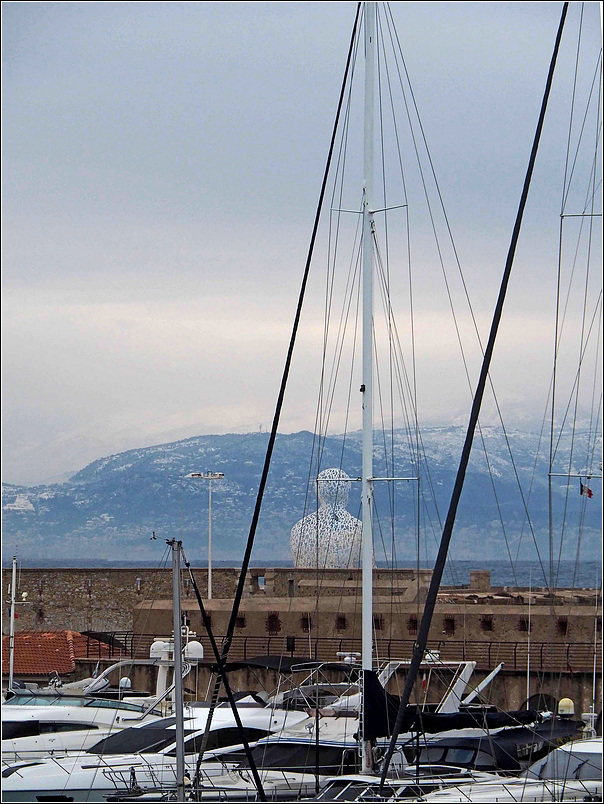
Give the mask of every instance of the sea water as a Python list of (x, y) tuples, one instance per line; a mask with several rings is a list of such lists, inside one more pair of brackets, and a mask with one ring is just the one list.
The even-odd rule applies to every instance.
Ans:
[[(518, 560), (513, 564), (508, 560), (477, 560), (458, 560), (448, 559), (443, 577), (443, 585), (465, 586), (469, 584), (471, 570), (488, 570), (491, 574), (491, 585), (496, 586), (544, 587), (549, 585), (549, 561), (545, 558), (541, 560)], [(574, 562), (576, 561), (555, 561), (553, 586), (561, 588), (600, 588), (602, 583), (602, 564), (601, 560)], [(73, 560), (65, 559), (23, 559), (20, 563), (22, 567), (55, 568), (132, 568), (157, 567), (156, 562), (142, 561), (122, 561), (90, 558)], [(260, 559), (251, 561), (252, 567), (292, 567), (292, 560), (265, 561)], [(237, 561), (216, 560), (212, 563), (215, 568), (237, 566)], [(400, 561), (398, 567), (413, 569), (417, 565), (411, 561)], [(202, 568), (207, 566), (207, 562), (191, 560), (192, 566)], [(419, 563), (422, 569), (432, 569), (433, 565), (424, 561)], [(386, 563), (377, 561), (378, 568), (386, 568)], [(3, 560), (3, 566), (10, 566), (7, 562)]]
[[(545, 587), (549, 585), (549, 561), (525, 560), (515, 562), (513, 566), (510, 561), (502, 560), (491, 561), (449, 560), (443, 578), (444, 585), (462, 585), (469, 584), (469, 570), (489, 570), (491, 574), (491, 586)], [(600, 588), (602, 581), (602, 565), (600, 561), (584, 561), (577, 563), (569, 560), (555, 562), (553, 586), (563, 588)]]

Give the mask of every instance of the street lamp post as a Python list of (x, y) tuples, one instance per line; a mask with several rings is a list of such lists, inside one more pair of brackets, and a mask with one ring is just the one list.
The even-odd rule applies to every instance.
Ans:
[(186, 475), (184, 479), (199, 479), (208, 480), (209, 484), (208, 524), (208, 599), (212, 599), (212, 480), (224, 479), (224, 474), (220, 472), (210, 472), (202, 473), (194, 472)]

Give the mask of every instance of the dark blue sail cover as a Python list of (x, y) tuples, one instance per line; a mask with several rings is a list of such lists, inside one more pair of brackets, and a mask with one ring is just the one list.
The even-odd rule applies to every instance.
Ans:
[[(505, 726), (519, 726), (537, 722), (540, 716), (536, 710), (524, 710), (504, 712), (487, 712), (481, 709), (474, 712), (461, 712), (444, 714), (424, 711), (413, 705), (407, 705), (400, 733), (413, 731), (425, 733), (437, 733), (454, 729), (473, 728), (495, 729)], [(363, 737), (367, 740), (391, 736), (399, 706), (399, 698), (387, 692), (381, 685), (375, 672), (366, 670), (363, 674), (364, 716)]]

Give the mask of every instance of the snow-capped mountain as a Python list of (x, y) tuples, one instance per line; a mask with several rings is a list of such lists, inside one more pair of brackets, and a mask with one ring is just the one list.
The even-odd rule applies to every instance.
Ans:
[[(120, 453), (92, 462), (64, 483), (32, 487), (3, 484), (3, 530), (5, 558), (16, 548), (21, 558), (111, 558), (118, 554), (125, 560), (156, 559), (158, 539), (180, 537), (190, 559), (206, 558), (208, 519), (208, 481), (183, 479), (189, 472), (223, 472), (225, 479), (213, 482), (213, 558), (238, 562), (246, 541), (268, 441), (267, 433), (201, 436)], [(535, 433), (515, 431), (504, 434), (494, 426), (477, 431), (451, 548), (457, 558), (501, 558), (510, 553), (521, 558), (535, 558), (535, 541), (544, 556), (548, 549), (548, 450)], [(253, 557), (274, 561), (290, 559), (289, 539), (292, 526), (315, 507), (316, 456), (311, 467), (311, 453), (320, 447), (320, 469), (341, 466), (353, 479), (360, 475), (360, 433), (329, 437), (320, 441), (310, 432), (278, 436), (261, 513)], [(375, 477), (416, 478), (419, 469), (421, 499), (419, 537), (422, 559), (433, 556), (447, 508), (464, 436), (463, 426), (423, 428), (419, 441), (402, 430), (375, 434)], [(553, 481), (556, 545), (562, 531), (562, 515), (566, 511), (562, 549), (566, 557), (573, 558), (580, 540), (582, 558), (600, 547), (601, 480), (587, 476), (602, 473), (589, 467), (588, 455), (595, 451), (586, 432), (575, 435), (572, 444), (559, 444), (554, 471)], [(391, 483), (376, 481), (376, 559), (413, 560), (417, 547), (417, 480), (404, 479)], [(360, 517), (358, 484), (352, 482), (348, 510)], [(580, 482), (594, 491), (591, 499), (580, 493)]]

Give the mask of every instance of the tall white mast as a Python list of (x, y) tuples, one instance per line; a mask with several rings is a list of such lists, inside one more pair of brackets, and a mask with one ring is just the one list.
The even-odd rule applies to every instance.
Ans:
[(374, 220), (373, 216), (374, 128), (375, 40), (375, 26), (376, 6), (375, 2), (366, 2), (365, 7), (365, 54), (366, 58), (365, 81), (364, 166), (364, 182), (362, 251), (363, 303), (362, 326), (363, 341), (362, 358), (362, 403), (363, 407), (362, 424), (362, 602), (362, 668), (372, 670), (372, 584), (373, 562), (372, 518), (373, 500), (373, 240)]
[[(362, 356), (362, 459), (362, 667), (364, 671), (372, 669), (372, 641), (373, 619), (372, 597), (373, 553), (372, 521), (373, 501), (373, 233), (374, 229), (373, 206), (374, 162), (374, 137), (376, 13), (376, 2), (366, 2), (365, 7), (365, 97), (364, 128), (364, 184), (362, 250), (362, 297), (363, 303), (362, 326), (363, 343)], [(363, 754), (362, 771), (366, 773), (372, 770), (371, 745), (363, 740)], [(363, 724), (366, 715), (363, 711)]]

